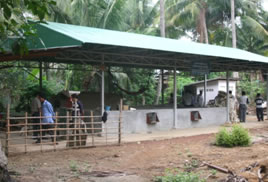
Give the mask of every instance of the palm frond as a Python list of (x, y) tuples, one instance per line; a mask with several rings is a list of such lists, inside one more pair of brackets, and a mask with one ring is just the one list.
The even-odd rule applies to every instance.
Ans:
[(248, 29), (249, 31), (254, 32), (254, 36), (259, 39), (263, 39), (268, 40), (268, 32), (263, 28), (261, 24), (256, 21), (256, 20), (251, 17), (247, 16), (245, 16), (241, 18), (242, 25), (244, 29)]

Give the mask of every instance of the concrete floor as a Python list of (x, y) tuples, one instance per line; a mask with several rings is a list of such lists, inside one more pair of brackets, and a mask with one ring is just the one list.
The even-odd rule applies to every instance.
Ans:
[[(132, 134), (124, 135), (122, 141), (126, 143), (129, 142), (136, 142), (150, 140), (159, 140), (175, 138), (179, 137), (192, 136), (206, 134), (217, 133), (221, 127), (226, 126), (231, 126), (231, 124), (227, 125), (219, 126), (214, 126), (202, 128), (197, 128), (179, 129), (175, 129), (168, 131), (160, 131), (149, 133)], [(264, 120), (264, 122), (257, 122), (256, 116), (247, 116), (247, 122), (245, 123), (239, 123), (245, 128), (249, 128), (247, 129), (256, 128), (261, 128), (267, 126), (268, 126), (268, 120)]]

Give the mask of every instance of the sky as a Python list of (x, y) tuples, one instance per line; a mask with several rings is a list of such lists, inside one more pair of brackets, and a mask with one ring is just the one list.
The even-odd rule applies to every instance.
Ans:
[(263, 0), (263, 6), (266, 11), (268, 11), (268, 0)]
[[(266, 11), (268, 11), (268, 0), (263, 0), (263, 6)], [(153, 3), (155, 3), (159, 0), (153, 0)]]

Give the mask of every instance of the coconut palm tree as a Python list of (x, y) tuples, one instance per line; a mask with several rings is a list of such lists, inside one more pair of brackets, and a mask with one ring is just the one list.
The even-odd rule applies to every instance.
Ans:
[(208, 9), (207, 0), (167, 0), (166, 3), (166, 13), (167, 21), (166, 25), (167, 27), (167, 31), (174, 29), (178, 29), (180, 30), (178, 36), (182, 35), (181, 32), (186, 31), (191, 31), (194, 35), (194, 36), (198, 38), (199, 42), (203, 42), (208, 43), (208, 34), (206, 22), (207, 22), (207, 11)]

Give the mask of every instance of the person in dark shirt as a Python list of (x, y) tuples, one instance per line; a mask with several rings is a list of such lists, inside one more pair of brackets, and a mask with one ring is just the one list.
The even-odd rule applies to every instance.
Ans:
[(262, 105), (264, 102), (263, 98), (261, 97), (260, 93), (258, 93), (256, 99), (255, 98), (256, 108), (256, 113), (258, 121), (264, 121), (263, 113), (263, 109)]
[[(77, 94), (73, 94), (71, 95), (72, 105), (72, 115), (75, 116), (75, 115), (78, 116), (84, 116), (84, 110), (83, 105), (79, 99), (78, 101), (78, 97)], [(76, 110), (76, 114), (75, 112)]]

